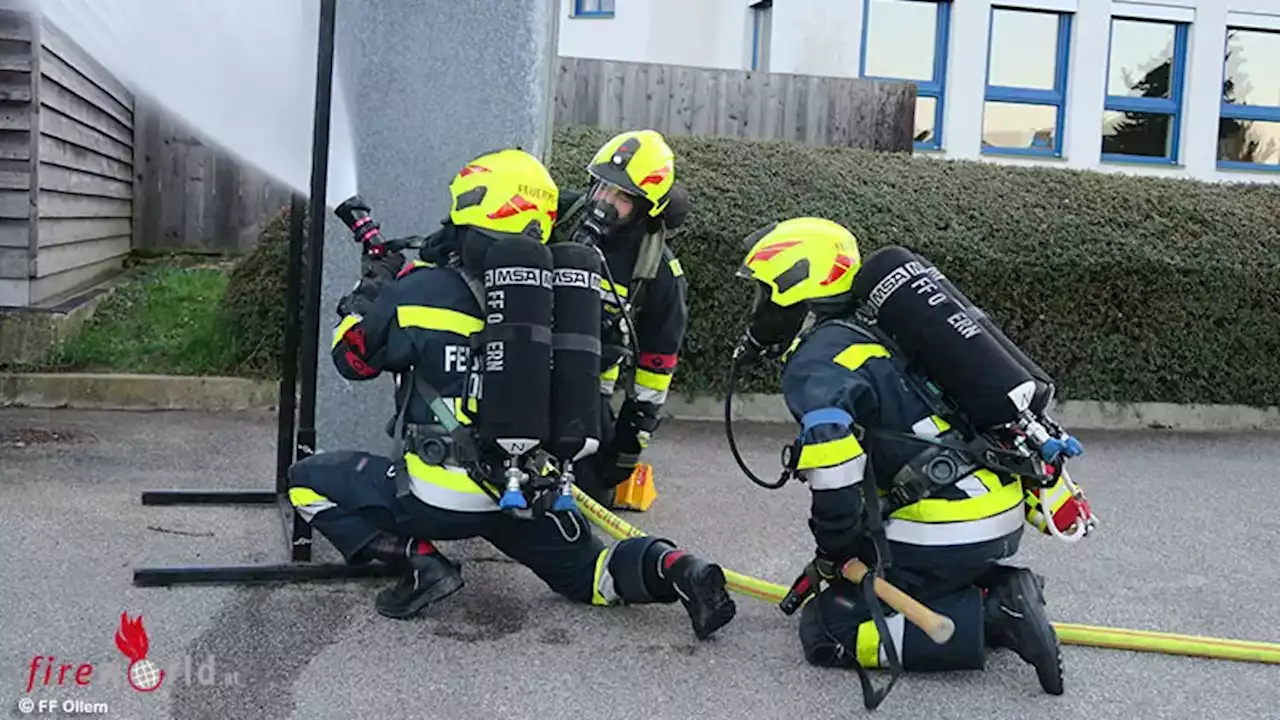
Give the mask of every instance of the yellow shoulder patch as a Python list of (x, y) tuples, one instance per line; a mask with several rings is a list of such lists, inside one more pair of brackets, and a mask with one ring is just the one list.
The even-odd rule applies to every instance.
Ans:
[(681, 264), (677, 258), (672, 258), (669, 262), (669, 266), (673, 274), (673, 276), (678, 277), (683, 274), (683, 270)]

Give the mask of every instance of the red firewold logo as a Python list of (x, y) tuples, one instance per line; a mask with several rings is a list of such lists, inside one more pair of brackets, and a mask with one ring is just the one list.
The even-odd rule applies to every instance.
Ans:
[(149, 645), (148, 636), (142, 625), (142, 615), (133, 620), (129, 619), (127, 613), (122, 613), (120, 629), (115, 633), (115, 642), (120, 651), (131, 661), (127, 669), (127, 680), (133, 689), (140, 692), (152, 692), (159, 688), (164, 679), (164, 672), (151, 660), (146, 657)]

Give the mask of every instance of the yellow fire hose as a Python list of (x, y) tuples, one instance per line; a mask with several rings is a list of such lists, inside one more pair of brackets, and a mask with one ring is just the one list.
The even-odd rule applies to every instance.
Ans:
[[(1280, 664), (1280, 643), (1238, 640), (1064, 623), (1053, 623), (1061, 643), (1083, 646), (1274, 664)], [(590, 520), (615, 539), (646, 536), (644, 532), (620, 518), (573, 485), (574, 498)], [(775, 604), (781, 601), (788, 589), (784, 586), (725, 569), (727, 584), (733, 591)]]

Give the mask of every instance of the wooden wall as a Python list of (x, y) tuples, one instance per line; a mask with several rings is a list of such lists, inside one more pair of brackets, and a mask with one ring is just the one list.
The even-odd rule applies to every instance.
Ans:
[(916, 91), (914, 84), (839, 78), (562, 57), (559, 61), (555, 107), (555, 125), (586, 125), (617, 130), (646, 127), (674, 136), (695, 135), (788, 140), (814, 145), (861, 147), (874, 150), (911, 152)]
[(77, 289), (118, 270), (132, 246), (134, 186), (133, 96), (122, 84), (58, 30), (46, 22), (41, 27), (37, 96), (39, 104), (38, 179), (38, 223), (36, 229), (38, 252), (32, 282), (33, 303)]
[(6, 9), (0, 11), (0, 305), (26, 306), (30, 297), (30, 276), (34, 263), (36, 250), (31, 218), (34, 208), (32, 197), (34, 144), (32, 130), (37, 117), (33, 111), (35, 86), (32, 71), (32, 39), (34, 34), (29, 14)]
[(291, 194), (288, 188), (218, 148), (207, 145), (186, 125), (144, 98), (139, 98), (135, 105), (137, 174), (135, 189), (135, 248), (150, 251), (177, 251), (239, 254), (251, 251), (256, 246), (263, 226), (283, 206), (289, 203)]

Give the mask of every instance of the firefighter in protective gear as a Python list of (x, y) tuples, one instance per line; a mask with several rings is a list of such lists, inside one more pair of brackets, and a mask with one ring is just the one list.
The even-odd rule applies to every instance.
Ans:
[(606, 547), (594, 534), (580, 510), (550, 512), (530, 518), (513, 517), (498, 509), (501, 480), (468, 474), (456, 435), (440, 433), (444, 425), (470, 433), (472, 405), (467, 385), (475, 367), (468, 359), (469, 337), (484, 328), (483, 289), (475, 275), (489, 245), (503, 236), (527, 235), (545, 244), (554, 220), (559, 190), (541, 161), (519, 149), (506, 149), (471, 160), (451, 181), (451, 210), (438, 235), (428, 241), (423, 257), (406, 264), (401, 258), (373, 260), (356, 290), (340, 302), (331, 358), (343, 378), (366, 381), (386, 372), (397, 374), (397, 414), (388, 431), (397, 431), (405, 451), (395, 458), (354, 451), (324, 452), (304, 459), (290, 468), (290, 499), (302, 517), (333, 543), (349, 563), (386, 562), (404, 571), (398, 583), (377, 595), (376, 610), (391, 618), (408, 618), (463, 587), (460, 565), (442, 554), (435, 542), (480, 537), (537, 574), (552, 590), (573, 601), (598, 605), (682, 602), (698, 638), (705, 638), (732, 619), (735, 612), (721, 568), (658, 537), (628, 539)]
[[(912, 388), (896, 358), (855, 317), (851, 288), (861, 260), (856, 239), (844, 226), (822, 218), (797, 218), (765, 226), (746, 238), (747, 252), (738, 276), (751, 280), (755, 291), (749, 330), (750, 345), (783, 360), (781, 386), (788, 409), (801, 426), (791, 466), (812, 491), (809, 526), (817, 545), (815, 565), (828, 584), (803, 606), (799, 632), (805, 656), (811, 664), (856, 668), (867, 693), (871, 691), (864, 668), (889, 668), (894, 672), (982, 669), (988, 648), (1009, 647), (1034, 667), (1044, 691), (1061, 695), (1063, 686), (1058, 640), (1043, 605), (1043, 578), (1023, 568), (997, 563), (1017, 553), (1028, 511), (1021, 479), (981, 468), (884, 518), (880, 510), (896, 474), (928, 445), (894, 437), (894, 432), (946, 439), (968, 431), (937, 416)], [(899, 614), (886, 614), (867, 590), (839, 577), (838, 568), (854, 557), (875, 569), (877, 557), (888, 557), (884, 578), (956, 623), (954, 636), (939, 646)]]
[[(601, 146), (586, 167), (592, 181), (586, 194), (563, 193), (562, 212), (552, 241), (580, 241), (597, 246), (608, 268), (604, 282), (601, 372), (601, 392), (606, 431), (596, 462), (580, 464), (577, 485), (599, 502), (612, 508), (620, 485), (629, 480), (658, 425), (688, 326), (687, 283), (681, 266), (666, 240), (682, 225), (691, 207), (686, 189), (676, 182), (674, 153), (660, 134), (650, 129), (622, 132)], [(634, 372), (621, 408), (615, 416), (611, 400), (625, 365)]]

